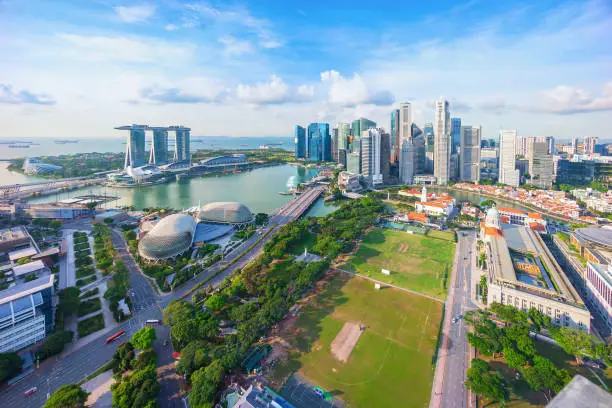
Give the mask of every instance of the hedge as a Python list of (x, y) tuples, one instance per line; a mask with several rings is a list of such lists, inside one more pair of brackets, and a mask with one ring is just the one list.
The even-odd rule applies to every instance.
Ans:
[(91, 275), (95, 273), (95, 269), (94, 268), (90, 266), (85, 266), (87, 267), (82, 267), (77, 269), (76, 272), (76, 278), (82, 278)]
[(91, 283), (95, 281), (96, 279), (96, 275), (81, 279), (80, 279), (76, 281), (76, 285), (77, 287), (81, 287)]
[(78, 334), (80, 339), (90, 334), (100, 330), (105, 327), (104, 323), (104, 319), (102, 313), (99, 314), (78, 322)]
[(93, 298), (88, 300), (80, 302), (78, 309), (78, 316), (81, 317), (89, 314), (101, 309), (101, 302), (99, 298)]
[(99, 294), (99, 289), (100, 288), (96, 287), (84, 293), (79, 297), (82, 299), (83, 299)]

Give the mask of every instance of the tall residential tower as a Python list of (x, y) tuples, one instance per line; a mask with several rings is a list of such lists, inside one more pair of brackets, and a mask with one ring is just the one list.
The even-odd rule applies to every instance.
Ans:
[(515, 155), (516, 149), (516, 141), (517, 133), (516, 129), (509, 130), (501, 129), (499, 136), (500, 147), (499, 156), (499, 174), (498, 181), (503, 184), (518, 187), (520, 183), (520, 173), (518, 169), (516, 169), (516, 159)]

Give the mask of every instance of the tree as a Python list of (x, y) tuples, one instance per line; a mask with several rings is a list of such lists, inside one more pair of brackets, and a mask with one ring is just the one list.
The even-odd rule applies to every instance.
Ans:
[(480, 359), (472, 359), (471, 366), (467, 371), (467, 380), (465, 383), (466, 387), (476, 394), (480, 395), (493, 401), (504, 402), (508, 401), (509, 397), (509, 393), (506, 384), (499, 376), (494, 373), (491, 373), (489, 365), (484, 361)]
[(535, 391), (543, 392), (547, 401), (550, 401), (554, 394), (560, 392), (567, 383), (571, 380), (571, 376), (566, 369), (557, 369), (549, 359), (541, 356), (535, 356), (533, 360), (533, 366), (523, 369), (522, 373), (525, 379), (532, 389)]
[(498, 318), (506, 323), (519, 324), (525, 323), (529, 320), (527, 313), (512, 306), (508, 305), (504, 305), (500, 303), (491, 303), (490, 309)]
[(21, 370), (22, 366), (24, 362), (17, 353), (11, 352), (9, 353), (4, 353), (0, 354), (0, 383), (5, 381), (13, 377), (18, 374)]
[(171, 326), (182, 320), (189, 319), (193, 317), (195, 313), (195, 309), (193, 304), (189, 302), (182, 300), (172, 300), (164, 310), (163, 315), (164, 321)]
[(149, 365), (144, 369), (135, 371), (131, 374), (120, 379), (120, 381), (111, 386), (113, 407), (120, 408), (152, 408), (156, 406), (156, 401), (159, 390), (159, 386), (156, 376), (156, 369), (154, 365)]
[(76, 384), (68, 384), (60, 387), (54, 392), (46, 402), (43, 408), (81, 408), (85, 406), (89, 393), (85, 391), (79, 386)]
[(227, 299), (228, 298), (224, 295), (218, 294), (214, 294), (205, 301), (205, 303), (206, 307), (212, 311), (217, 311), (221, 310), (226, 303)]
[(543, 329), (543, 328), (547, 328), (551, 327), (551, 321), (550, 317), (542, 313), (533, 307), (528, 310), (528, 314), (535, 329), (539, 331)]
[(193, 407), (204, 407), (208, 408), (213, 406), (218, 385), (221, 383), (225, 374), (225, 369), (221, 364), (219, 360), (216, 360), (208, 366), (200, 369), (194, 372), (191, 377), (192, 386), (192, 390), (189, 396), (189, 404)]
[(112, 360), (113, 370), (114, 373), (122, 373), (130, 368), (132, 360), (134, 359), (134, 347), (129, 341), (120, 345), (117, 349), (114, 355)]
[(61, 221), (57, 220), (54, 220), (49, 223), (49, 227), (53, 229), (57, 229), (61, 228), (62, 225)]
[[(144, 350), (138, 355), (137, 359), (132, 361), (132, 370), (142, 370), (150, 366), (155, 367), (157, 360), (157, 355), (153, 349), (149, 348), (149, 349)], [(183, 357), (181, 353), (181, 361)]]
[(98, 204), (97, 202), (93, 201), (92, 202), (88, 202), (86, 205), (87, 209), (91, 211), (95, 210)]
[(114, 221), (114, 219), (110, 217), (108, 217), (103, 219), (103, 222), (108, 225), (112, 224)]
[(17, 260), (17, 265), (24, 265), (31, 262), (31, 258), (29, 257), (25, 257)]
[(190, 319), (186, 320), (181, 320), (171, 327), (170, 332), (174, 347), (179, 349), (186, 345), (192, 341), (197, 339), (198, 333), (198, 322), (194, 319)]
[(39, 357), (40, 359), (44, 359), (62, 352), (66, 344), (71, 342), (73, 338), (74, 333), (71, 331), (62, 330), (52, 334), (46, 338), (44, 342), (38, 351)]
[(269, 218), (268, 214), (264, 213), (257, 213), (255, 216), (255, 224), (258, 225), (263, 225), (267, 223)]
[(63, 313), (67, 315), (71, 315), (77, 312), (79, 305), (80, 301), (79, 296), (81, 291), (76, 287), (68, 287), (59, 292), (59, 308)]
[(590, 334), (577, 329), (566, 327), (551, 329), (551, 335), (558, 345), (564, 349), (568, 354), (576, 356), (585, 356), (594, 357), (595, 351), (595, 343), (593, 338)]
[(131, 337), (131, 342), (135, 348), (142, 350), (149, 348), (153, 343), (156, 339), (156, 332), (154, 328), (150, 326), (145, 326), (133, 334), (132, 339)]
[(208, 354), (209, 345), (203, 341), (197, 340), (191, 342), (181, 350), (181, 357), (177, 369), (178, 373), (190, 376), (195, 371), (210, 364), (211, 360)]
[(130, 230), (125, 232), (125, 237), (126, 241), (136, 240), (137, 239), (137, 235), (135, 231), (134, 230)]

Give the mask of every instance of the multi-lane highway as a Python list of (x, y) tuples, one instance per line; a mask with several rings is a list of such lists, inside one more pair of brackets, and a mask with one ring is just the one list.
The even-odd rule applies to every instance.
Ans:
[(454, 324), (452, 319), (460, 315), (464, 315), (466, 311), (477, 308), (471, 301), (471, 269), (475, 263), (476, 252), (474, 247), (475, 237), (474, 232), (458, 232), (458, 241), (449, 291), (445, 309), (442, 333), (430, 404), (430, 408), (468, 408), (468, 393), (464, 385), (466, 372), (469, 365), (469, 350), (466, 335), (467, 331), (463, 319), (459, 318)]
[[(132, 301), (134, 308), (134, 316), (113, 329), (101, 334), (99, 338), (67, 354), (44, 361), (37, 372), (10, 387), (5, 387), (0, 392), (0, 407), (42, 407), (48, 396), (61, 385), (78, 382), (110, 360), (111, 360), (117, 346), (131, 337), (134, 332), (141, 328), (147, 319), (161, 319), (163, 309), (172, 299), (187, 297), (199, 283), (218, 273), (209, 283), (216, 287), (230, 274), (235, 270), (243, 267), (259, 255), (263, 246), (282, 226), (303, 215), (323, 191), (323, 187), (308, 188), (302, 195), (290, 201), (275, 215), (271, 218), (268, 226), (247, 240), (225, 258), (225, 263), (235, 261), (232, 265), (219, 273), (222, 264), (215, 265), (166, 296), (157, 295), (151, 285), (143, 275), (127, 251), (123, 237), (117, 232), (113, 232), (112, 239), (117, 252), (117, 257), (124, 261), (130, 272), (130, 283), (132, 287)], [(162, 388), (162, 393), (174, 396), (169, 403), (162, 406), (177, 407), (181, 398), (176, 398), (175, 392), (178, 385), (176, 379), (169, 378)], [(116, 341), (107, 345), (105, 341), (106, 337), (123, 329), (127, 333)], [(38, 392), (24, 399), (24, 392), (32, 387), (38, 387)], [(170, 354), (172, 350), (170, 345), (163, 352)], [(167, 355), (161, 361), (167, 363)], [(168, 400), (160, 397), (160, 402)]]

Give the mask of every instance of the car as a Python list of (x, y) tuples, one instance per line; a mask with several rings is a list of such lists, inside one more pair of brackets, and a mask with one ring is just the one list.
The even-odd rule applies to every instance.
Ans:
[(455, 318), (457, 320), (461, 320), (459, 319), (463, 318), (463, 315), (460, 313), (456, 315)]
[(453, 317), (452, 319), (452, 323), (455, 324), (457, 321), (456, 317)]
[(24, 397), (28, 397), (32, 395), (38, 391), (37, 387), (32, 387), (24, 392)]

